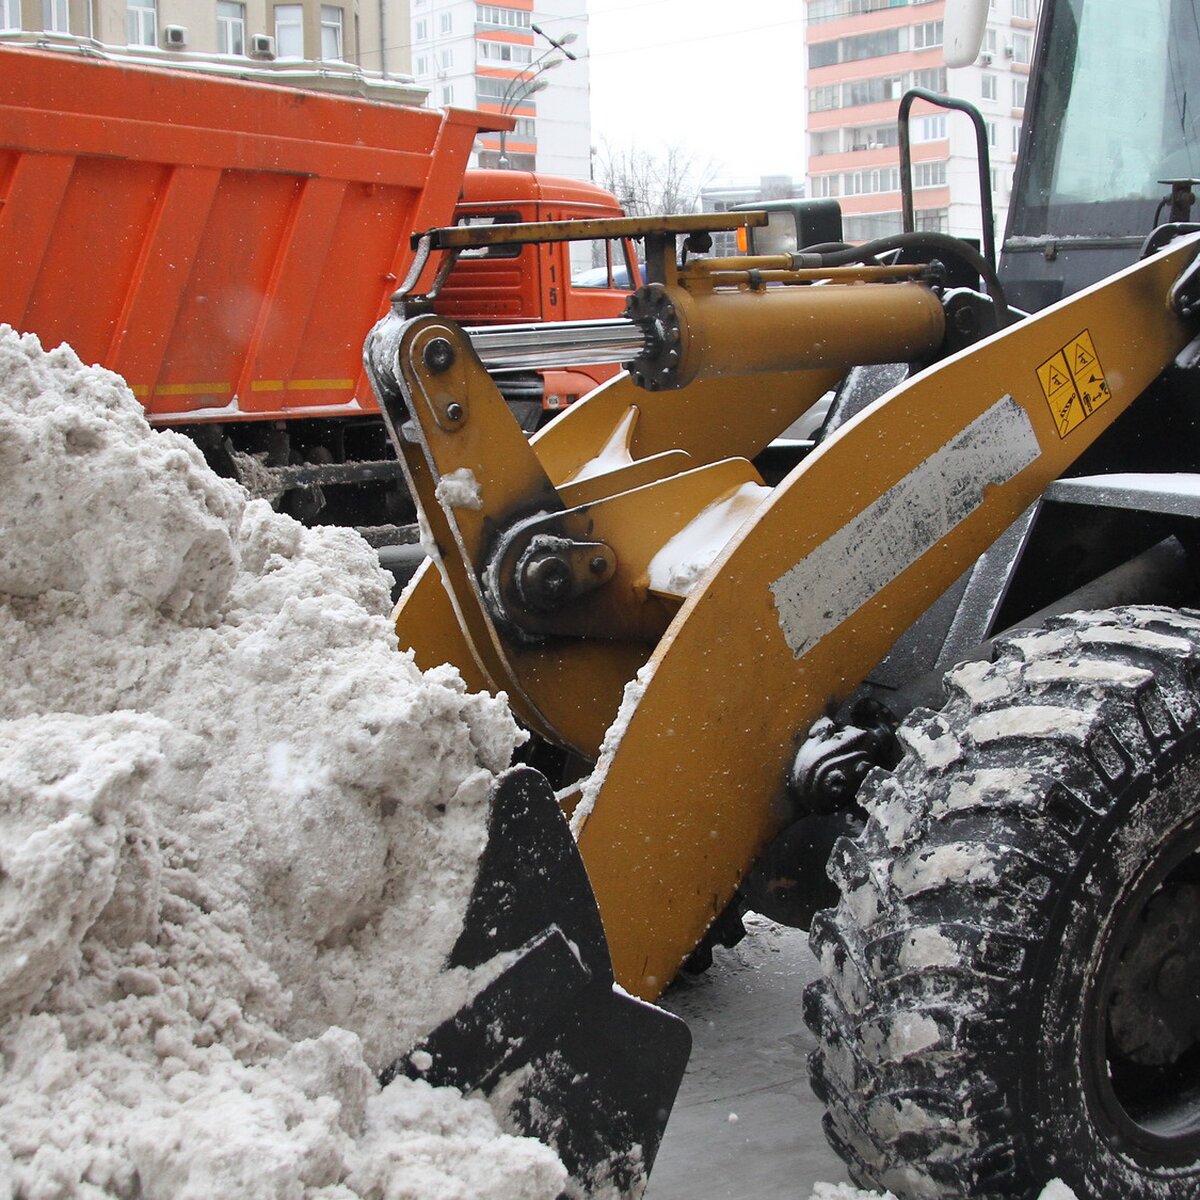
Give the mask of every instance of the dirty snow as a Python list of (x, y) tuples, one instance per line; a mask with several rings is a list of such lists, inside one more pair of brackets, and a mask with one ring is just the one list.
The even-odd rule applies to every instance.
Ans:
[(1185, 656), (1191, 652), (1191, 643), (1186, 639), (1139, 628), (1123, 628), (1112, 626), (1098, 626), (1078, 631), (1079, 641), (1085, 645), (1122, 647), (1137, 650), (1144, 650)]
[(598, 454), (567, 475), (565, 483), (580, 483), (628, 466), (633, 460), (630, 447), (638, 417), (638, 410), (632, 406), (621, 417)]
[(908, 896), (943, 886), (948, 882), (976, 883), (993, 881), (998, 875), (991, 850), (979, 844), (953, 843), (920, 851), (899, 861), (893, 872), (893, 883), (899, 895)]
[(771, 494), (771, 489), (755, 483), (745, 483), (723, 498), (707, 506), (688, 524), (665, 543), (652, 559), (648, 567), (649, 585), (652, 591), (682, 597), (688, 596), (737, 530), (757, 511)]
[(920, 726), (915, 724), (902, 726), (898, 732), (899, 738), (906, 752), (914, 756), (927, 768), (934, 771), (943, 769), (958, 760), (962, 755), (962, 748), (956, 737), (940, 714), (931, 714)]
[(501, 1134), (487, 1104), (404, 1079), (381, 1091), (374, 1075), (474, 990), (467, 973), (440, 970), (457, 933), (482, 839), (489, 780), (508, 763), (518, 733), (502, 700), (468, 695), (453, 671), (421, 672), (393, 647), (387, 582), (364, 543), (345, 530), (306, 530), (212, 474), (191, 442), (172, 433), (151, 433), (134, 398), (116, 377), (0, 328), (0, 844), (0, 1195), (45, 1196), (389, 1198), (554, 1197), (564, 1184), (562, 1165), (542, 1144)]
[(621, 704), (616, 717), (606, 732), (595, 767), (585, 780), (580, 797), (571, 817), (571, 829), (577, 839), (593, 809), (602, 785), (607, 777), (608, 769), (650, 681), (654, 669), (648, 664), (640, 669), (636, 677), (625, 685)]
[(931, 967), (946, 967), (959, 965), (963, 958), (957, 945), (937, 929), (928, 927), (914, 930), (907, 935), (899, 952), (899, 965), (908, 970), (918, 970)]
[(969, 720), (967, 729), (974, 742), (981, 745), (1010, 738), (1058, 738), (1083, 743), (1094, 725), (1094, 711), (1053, 705), (1025, 705), (982, 714)]
[[(850, 1184), (817, 1183), (808, 1200), (897, 1200), (891, 1192), (878, 1192), (861, 1190)], [(1047, 1184), (1040, 1194), (1037, 1200), (1077, 1200), (1074, 1191), (1061, 1181), (1056, 1179)]]
[(1025, 670), (1025, 678), (1028, 682), (1051, 684), (1063, 682), (1075, 684), (1080, 687), (1091, 686), (1096, 692), (1114, 687), (1136, 687), (1150, 682), (1153, 678), (1152, 671), (1129, 664), (1081, 658), (1070, 662), (1044, 661), (1031, 663)]
[(435, 494), (439, 502), (447, 507), (464, 508), (477, 511), (482, 508), (482, 494), (480, 486), (473, 472), (467, 468), (459, 468), (443, 476), (436, 485)]

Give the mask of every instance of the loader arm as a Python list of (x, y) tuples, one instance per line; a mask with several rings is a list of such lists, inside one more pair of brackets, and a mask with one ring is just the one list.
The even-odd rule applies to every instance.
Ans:
[[(531, 447), (519, 434), (462, 330), (433, 317), (381, 324), (368, 348), (374, 381), (438, 548), (440, 572), (427, 571), (397, 610), (400, 637), (425, 663), (444, 654), (477, 682), (508, 691), (519, 716), (543, 735), (597, 761), (576, 814), (579, 845), (602, 916), (619, 984), (650, 999), (666, 987), (767, 843), (794, 816), (784, 781), (797, 741), (832, 702), (852, 690), (929, 604), (1141, 394), (1195, 335), (1188, 302), (1171, 295), (1200, 245), (1192, 236), (1057, 306), (927, 367), (846, 424), (771, 491), (759, 485), (747, 460), (837, 378), (854, 363), (938, 358), (942, 332), (930, 316), (931, 287), (913, 280), (767, 288), (682, 276), (667, 280), (665, 296), (683, 316), (685, 355), (701, 362), (693, 383), (649, 392), (622, 376), (584, 401)], [(857, 330), (827, 359), (819, 309), (827, 297), (840, 329)], [(770, 332), (772, 372), (758, 376), (738, 345)], [(701, 541), (720, 551), (696, 579), (686, 580), (688, 559)], [(686, 338), (719, 318), (720, 335)]]

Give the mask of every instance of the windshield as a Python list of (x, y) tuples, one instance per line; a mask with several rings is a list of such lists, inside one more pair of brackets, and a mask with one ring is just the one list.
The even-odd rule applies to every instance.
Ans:
[(1159, 202), (1171, 190), (1159, 181), (1196, 178), (1200, 165), (1200, 18), (1196, 0), (1059, 0), (1047, 8), (1052, 23), (1028, 118), (1030, 135), (1021, 168), (1010, 233), (1019, 235), (1098, 236), (1143, 235), (1153, 227)]

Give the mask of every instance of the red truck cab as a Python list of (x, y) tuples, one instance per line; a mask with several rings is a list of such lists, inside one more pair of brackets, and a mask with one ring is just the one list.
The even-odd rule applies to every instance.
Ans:
[[(638, 261), (628, 240), (600, 240), (523, 246), (499, 246), (463, 253), (434, 304), (440, 314), (468, 325), (578, 320), (621, 316), (630, 291), (640, 284)], [(455, 216), (456, 223), (538, 222), (619, 217), (625, 215), (613, 195), (589, 182), (522, 171), (493, 169), (467, 171)], [(544, 414), (564, 407), (620, 369), (613, 364), (502, 377), (499, 385), (527, 429), (534, 429)]]

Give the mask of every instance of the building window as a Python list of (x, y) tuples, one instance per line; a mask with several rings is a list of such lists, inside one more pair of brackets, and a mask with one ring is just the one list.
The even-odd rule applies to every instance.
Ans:
[(847, 196), (863, 194), (874, 194), (899, 190), (899, 167), (885, 167), (881, 168), (846, 173), (842, 178), (843, 194)]
[(1011, 127), (1012, 151), (1014, 155), (1018, 153), (1020, 149), (1021, 128), (1018, 124)]
[[(70, 33), (68, 0), (43, 0), (43, 27), (46, 31)], [(19, 0), (17, 0), (17, 23), (15, 27), (20, 28)], [(154, 45), (153, 32), (152, 28), (152, 39), (148, 44)]]
[(417, 76), (423, 76), (429, 74), (429, 61), (427, 55), (418, 55), (414, 60), (414, 74)]
[(1026, 103), (1028, 84), (1027, 79), (1014, 77), (1013, 82), (1013, 107), (1019, 109), (1023, 109)]
[(931, 91), (942, 93), (946, 92), (947, 86), (947, 76), (945, 66), (914, 71), (913, 76), (913, 86), (924, 88)]
[(914, 188), (922, 188), (944, 186), (946, 182), (946, 164), (942, 162), (924, 162), (915, 164), (914, 171)]
[(218, 53), (232, 55), (243, 55), (245, 51), (245, 4), (232, 0), (218, 0), (217, 11), (217, 23)]
[(843, 235), (846, 240), (854, 242), (871, 240), (900, 232), (902, 228), (902, 220), (901, 213), (897, 211), (889, 213), (854, 215), (846, 215), (843, 219)]
[[(886, 76), (809, 89), (809, 111), (817, 112), (900, 99), (905, 87), (905, 78), (901, 76)], [(944, 67), (914, 72), (913, 81), (917, 86), (944, 92), (946, 85), (946, 72)]]
[(987, 135), (987, 141), (989, 146), (993, 148), (997, 147), (997, 127), (995, 122), (986, 122), (985, 124)]
[(428, 21), (423, 18), (415, 21), (413, 28), (414, 41), (419, 43), (428, 40)]
[(817, 198), (832, 198), (839, 195), (839, 177), (835, 175), (820, 175), (812, 177), (812, 197)]
[(444, 85), (441, 89), (441, 105), (448, 106), (453, 103), (454, 95), (453, 85)]
[(1013, 33), (1011, 44), (1011, 57), (1014, 63), (1030, 64), (1031, 41), (1029, 35), (1021, 33)]
[(828, 85), (809, 88), (809, 111), (816, 112), (832, 110), (840, 107), (840, 87), (836, 85)]
[(439, 30), (442, 35), (447, 35), (451, 33), (453, 25), (451, 12), (441, 12), (439, 20)]
[[(67, 0), (43, 0), (42, 6), (43, 14), (43, 27), (44, 31), (61, 32), (69, 32), (69, 14)], [(20, 0), (16, 0), (16, 23), (13, 28), (20, 28)]]
[(533, 119), (526, 117), (521, 117), (516, 119), (515, 126), (510, 136), (522, 140), (527, 140), (531, 141), (536, 140), (536, 123)]
[(818, 156), (840, 152), (840, 141), (839, 130), (830, 131), (819, 131), (810, 134), (810, 156)]
[(896, 76), (849, 82), (843, 85), (841, 99), (843, 108), (900, 98), (903, 88), (902, 77)]
[(480, 60), (492, 63), (504, 63), (529, 64), (532, 60), (532, 47), (505, 42), (489, 41), (485, 40), (477, 43)]
[(941, 46), (943, 42), (943, 21), (933, 21), (919, 24), (912, 27), (912, 49), (920, 49)]
[(1012, 17), (1022, 19), (1032, 19), (1031, 12), (1031, 0), (1012, 0)]
[(981, 97), (985, 100), (995, 100), (997, 96), (997, 77), (993, 74), (986, 73), (981, 76)]
[(994, 57), (997, 50), (997, 31), (993, 28), (986, 28), (982, 45), (982, 52), (990, 55)]
[(813, 44), (809, 49), (809, 66), (814, 68), (877, 57), (897, 53), (901, 50), (900, 30), (893, 29)]
[(511, 101), (532, 107), (535, 102), (533, 96), (528, 94), (528, 80), (517, 81), (518, 77), (499, 78), (489, 77), (478, 77), (476, 81), (476, 99), (494, 102), (502, 102)]
[(20, 0), (0, 0), (0, 30), (20, 30)]
[(526, 29), (530, 27), (531, 21), (531, 13), (527, 10), (520, 10), (493, 5), (477, 4), (476, 9), (476, 19), (478, 23), (505, 28), (513, 28)]
[(344, 56), (343, 27), (343, 11), (339, 6), (321, 5), (321, 59), (340, 61)]
[(903, 7), (910, 3), (915, 5), (932, 2), (932, 0), (810, 0), (807, 12), (807, 19), (810, 24), (837, 19), (848, 16), (879, 11), (889, 8)]
[[(157, 45), (157, 29), (156, 10), (152, 0), (147, 3), (129, 3), (127, 9), (127, 39), (129, 45), (152, 46)], [(66, 8), (66, 0), (47, 0), (47, 9)], [(50, 28), (68, 30), (64, 23), (62, 26), (46, 26)]]
[(287, 5), (276, 5), (274, 10), (276, 47), (278, 57), (285, 58), (304, 58), (303, 20), (302, 6), (298, 4)]
[(917, 140), (923, 142), (942, 140), (947, 137), (947, 118), (945, 113), (922, 118), (919, 123)]
[(812, 154), (837, 153), (847, 149), (854, 152), (898, 146), (898, 131), (894, 125), (871, 127), (862, 127), (845, 130), (846, 140), (844, 147), (839, 138), (839, 131), (834, 130), (812, 135)]
[(943, 233), (949, 233), (949, 220), (948, 209), (937, 209), (917, 210), (914, 215), (914, 225), (916, 230)]
[(453, 64), (453, 51), (449, 47), (441, 50), (439, 56), (440, 68), (443, 70), (448, 70), (452, 68)]

